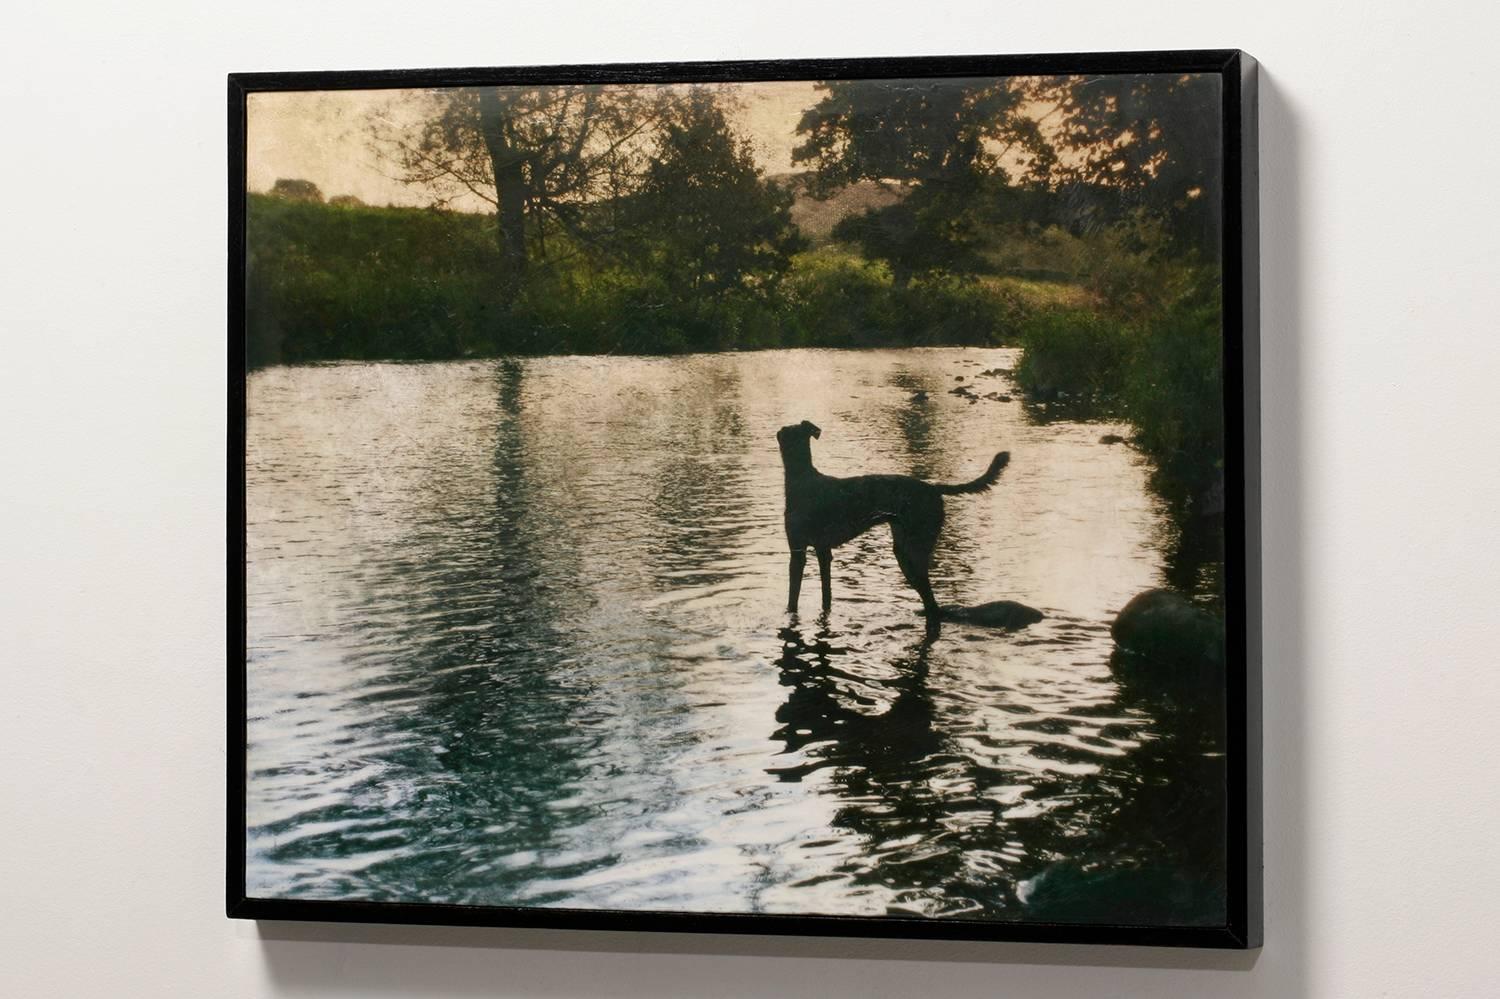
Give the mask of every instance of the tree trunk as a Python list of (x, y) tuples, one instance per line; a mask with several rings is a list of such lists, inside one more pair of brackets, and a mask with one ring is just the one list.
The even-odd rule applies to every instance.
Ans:
[(502, 262), (502, 292), (507, 302), (515, 295), (527, 266), (527, 250), (525, 238), (525, 216), (526, 194), (523, 155), (510, 145), (506, 127), (506, 113), (497, 91), (487, 87), (480, 94), (481, 129), (491, 164), (497, 192), (497, 240)]

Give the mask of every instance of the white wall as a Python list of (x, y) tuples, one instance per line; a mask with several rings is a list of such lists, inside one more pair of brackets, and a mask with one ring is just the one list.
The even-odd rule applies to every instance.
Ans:
[[(173, 0), (148, 5), (24, 4), (4, 26), (0, 174), (0, 626), (0, 992), (20, 996), (947, 996), (1454, 996), (1494, 994), (1497, 671), (1500, 352), (1493, 46), (1500, 18), (1480, 0), (1403, 0), (1020, 4), (859, 2), (825, 7), (805, 2), (609, 4), (266, 2), (227, 7)], [(1263, 61), (1267, 944), (1261, 954), (1232, 956), (1143, 950), (253, 925), (222, 918), (224, 370), (225, 71), (756, 57), (1243, 46)]]

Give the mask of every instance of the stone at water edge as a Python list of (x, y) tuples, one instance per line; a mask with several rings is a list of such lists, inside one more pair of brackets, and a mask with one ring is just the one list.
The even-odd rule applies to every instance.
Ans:
[(1169, 589), (1151, 589), (1131, 599), (1119, 613), (1111, 626), (1111, 633), (1120, 649), (1171, 665), (1223, 667), (1224, 659), (1224, 625), (1218, 617), (1194, 605), (1182, 594)]
[(1045, 615), (1039, 610), (1017, 602), (1001, 600), (970, 607), (946, 606), (942, 607), (942, 618), (946, 620), (1003, 629), (1016, 629), (1026, 627), (1043, 619)]
[(1132, 922), (1150, 924), (1210, 921), (1224, 912), (1223, 886), (1201, 871), (1181, 869), (1160, 861), (1137, 867), (1109, 866), (1089, 867), (1074, 859), (1054, 862), (1037, 875), (1017, 884), (1017, 896), (1029, 914), (1038, 919), (1072, 922)]

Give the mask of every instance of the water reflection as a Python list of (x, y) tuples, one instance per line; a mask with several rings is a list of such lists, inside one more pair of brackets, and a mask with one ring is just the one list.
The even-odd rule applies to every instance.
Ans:
[(817, 768), (833, 766), (847, 774), (853, 770), (900, 771), (900, 764), (923, 758), (936, 748), (932, 727), (933, 705), (925, 690), (929, 641), (925, 637), (910, 652), (876, 673), (861, 673), (859, 660), (840, 661), (850, 650), (836, 644), (838, 636), (823, 627), (807, 642), (798, 629), (788, 627), (778, 633), (784, 648), (777, 662), (781, 683), (789, 688), (787, 699), (775, 716), (780, 726), (772, 736), (785, 744), (786, 752), (806, 757), (809, 746), (816, 750), (815, 757), (794, 765), (768, 768), (768, 772), (785, 781), (798, 781)]
[[(1213, 921), (1221, 872), (1220, 709), (1200, 710), (1191, 726), (1115, 668), (1107, 626), (1114, 609), (1170, 572), (1171, 528), (1133, 453), (1097, 443), (1108, 426), (1031, 420), (1018, 405), (948, 395), (956, 376), (1012, 365), (1013, 351), (922, 350), (845, 353), (815, 351), (679, 358), (549, 358), (496, 364), (348, 365), (258, 371), (251, 379), (249, 437), (249, 886), (255, 895), (661, 909), (1092, 919), (1132, 894), (1097, 890), (1100, 877), (1177, 878), (1163, 896), (1177, 919)], [(1001, 447), (1014, 458), (995, 494), (952, 502), (932, 579), (944, 603), (1018, 599), (1047, 609), (1046, 620), (1015, 634), (956, 624), (929, 643), (881, 529), (837, 552), (833, 613), (796, 621), (783, 614), (785, 561), (776, 427), (805, 418), (826, 428), (815, 459), (830, 474), (892, 471), (950, 480), (972, 476)]]

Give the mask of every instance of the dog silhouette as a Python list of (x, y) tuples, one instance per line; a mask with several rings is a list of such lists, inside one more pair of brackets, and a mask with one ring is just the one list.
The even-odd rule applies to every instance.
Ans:
[(821, 429), (807, 421), (781, 428), (776, 434), (785, 472), (785, 527), (790, 553), (788, 612), (796, 613), (808, 547), (817, 554), (821, 579), (823, 611), (831, 608), (831, 551), (879, 524), (890, 524), (894, 553), (905, 580), (920, 596), (930, 632), (939, 627), (940, 609), (928, 581), (931, 558), (944, 521), (944, 496), (986, 492), (996, 481), (1009, 461), (1009, 452), (998, 452), (983, 475), (963, 484), (938, 484), (903, 475), (828, 476), (818, 471), (812, 463), (811, 440), (821, 436)]

